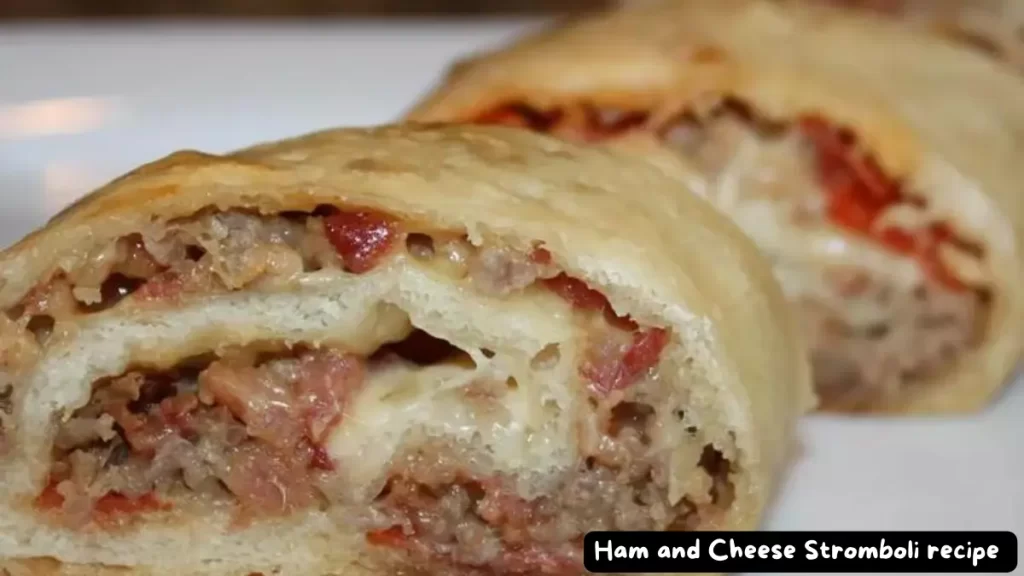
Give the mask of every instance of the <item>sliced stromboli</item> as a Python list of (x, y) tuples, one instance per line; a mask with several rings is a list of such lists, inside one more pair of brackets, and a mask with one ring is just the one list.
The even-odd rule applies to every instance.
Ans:
[(1024, 176), (1024, 82), (1008, 70), (970, 50), (865, 13), (749, 0), (680, 0), (598, 15), (525, 39), (509, 47), (457, 65), (443, 85), (410, 113), (411, 120), (515, 125), (573, 140), (605, 143), (658, 158), (671, 153), (690, 160), (681, 177), (739, 223), (772, 260), (777, 275), (806, 328), (822, 408), (856, 412), (953, 412), (979, 409), (1002, 387), (1020, 356), (1022, 336), (1022, 180)]
[(391, 574), (580, 574), (582, 536), (592, 529), (755, 528), (787, 454), (795, 419), (810, 402), (809, 372), (781, 293), (752, 243), (697, 196), (676, 193), (681, 184), (648, 162), (502, 127), (390, 128), (325, 132), (220, 156), (183, 152), (141, 168), (77, 203), (0, 257), (4, 376), (12, 392), (3, 397), (5, 452), (0, 461), (0, 558), (15, 569), (97, 574), (121, 565), (149, 574)]

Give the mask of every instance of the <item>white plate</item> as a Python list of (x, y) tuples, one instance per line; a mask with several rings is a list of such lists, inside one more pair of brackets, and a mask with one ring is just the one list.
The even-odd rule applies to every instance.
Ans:
[[(455, 56), (508, 38), (532, 22), (495, 21), (470, 23), (354, 24), (224, 27), (186, 25), (115, 28), (0, 28), (0, 244), (13, 242), (77, 196), (125, 170), (179, 148), (190, 147), (215, 152), (334, 125), (365, 125), (392, 120), (432, 84)], [(1024, 533), (1024, 388), (1019, 380), (992, 409), (975, 417), (884, 421), (810, 417), (802, 427), (803, 454), (791, 472), (767, 525), (779, 530), (1011, 530)]]

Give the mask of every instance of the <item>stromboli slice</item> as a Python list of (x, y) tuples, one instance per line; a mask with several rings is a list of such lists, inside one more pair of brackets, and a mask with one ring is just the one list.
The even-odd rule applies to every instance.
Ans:
[(776, 273), (806, 327), (822, 407), (829, 410), (888, 412), (953, 412), (979, 409), (1001, 388), (1020, 357), (1022, 334), (1022, 155), (1024, 151), (1024, 81), (983, 56), (886, 19), (850, 11), (749, 0), (678, 0), (598, 15), (523, 40), (456, 66), (444, 83), (409, 114), (410, 120), (511, 124), (573, 140), (607, 143), (644, 154), (671, 150), (690, 160), (690, 185), (739, 223), (774, 263)]
[(319, 574), (323, 573), (580, 574), (582, 534), (591, 529), (755, 528), (790, 448), (795, 419), (810, 402), (809, 373), (779, 290), (752, 243), (701, 199), (674, 190), (681, 184), (648, 162), (507, 128), (455, 126), (327, 131), (217, 157), (188, 151), (140, 168), (74, 205), (0, 257), (0, 305), (5, 309), (3, 374), (13, 391), (4, 431), (8, 449), (0, 462), (0, 557), (15, 569), (98, 574), (124, 567), (146, 574)]

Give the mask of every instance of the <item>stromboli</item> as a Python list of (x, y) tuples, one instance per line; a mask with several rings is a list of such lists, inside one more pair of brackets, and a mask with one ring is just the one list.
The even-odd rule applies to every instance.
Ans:
[(8, 449), (0, 461), (0, 557), (13, 569), (100, 574), (126, 566), (140, 573), (281, 574), (343, 573), (577, 573), (580, 536), (594, 528), (754, 528), (786, 458), (796, 417), (811, 402), (808, 371), (778, 287), (750, 241), (702, 200), (674, 191), (681, 184), (644, 161), (501, 127), (393, 127), (325, 132), (220, 156), (183, 152), (141, 168), (77, 203), (0, 257), (0, 305), (5, 309), (3, 375), (13, 387), (4, 432)]
[(978, 410), (1002, 387), (1019, 359), (1023, 330), (1021, 156), (1024, 152), (1024, 82), (1007, 68), (975, 52), (880, 17), (808, 4), (747, 0), (671, 0), (585, 18), (458, 64), (442, 84), (407, 115), (410, 120), (516, 125), (574, 140), (605, 143), (642, 153), (674, 150), (690, 160), (690, 187), (707, 196), (742, 226), (774, 263), (778, 277), (806, 327), (823, 409), (884, 412), (951, 412)]

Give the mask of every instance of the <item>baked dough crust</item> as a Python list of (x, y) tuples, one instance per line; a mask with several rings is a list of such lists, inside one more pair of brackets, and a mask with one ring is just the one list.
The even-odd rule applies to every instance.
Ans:
[[(872, 15), (799, 3), (788, 7), (760, 0), (672, 0), (598, 15), (550, 29), (491, 53), (479, 55), (456, 64), (441, 85), (408, 113), (408, 121), (468, 121), (505, 103), (521, 102), (540, 109), (583, 101), (602, 107), (648, 110), (657, 118), (670, 118), (711, 95), (729, 95), (749, 104), (763, 116), (784, 122), (810, 113), (850, 127), (890, 175), (903, 181), (968, 238), (984, 246), (995, 274), (992, 319), (981, 347), (963, 357), (955, 368), (876, 408), (882, 412), (917, 413), (966, 412), (982, 408), (1006, 383), (1020, 357), (1024, 331), (1024, 167), (1024, 82), (1008, 68), (978, 53), (929, 34), (915, 32), (896, 21)], [(631, 137), (620, 144), (641, 151), (654, 143)]]
[[(680, 194), (667, 160), (655, 164), (603, 149), (581, 147), (544, 136), (500, 127), (409, 126), (325, 131), (220, 156), (183, 151), (133, 171), (79, 201), (0, 256), (0, 306), (10, 307), (59, 268), (71, 268), (91, 251), (121, 236), (211, 207), (244, 208), (265, 212), (309, 211), (321, 203), (380, 209), (406, 220), (493, 238), (524, 247), (542, 241), (559, 267), (603, 291), (618, 313), (671, 329), (675, 336), (666, 353), (689, 355), (704, 374), (704, 382), (680, 382), (694, 397), (706, 399), (708, 426), (717, 424), (734, 432), (741, 470), (735, 502), (722, 527), (752, 530), (757, 524), (791, 450), (796, 419), (813, 401), (802, 346), (779, 289), (755, 247), (736, 227), (696, 195)], [(227, 530), (227, 521), (212, 514), (194, 526), (142, 526), (128, 534), (81, 537), (43, 527), (16, 502), (41, 487), (39, 463), (56, 426), (51, 418), (63, 408), (80, 403), (92, 380), (78, 373), (74, 390), (16, 389), (16, 449), (0, 466), (0, 559), (7, 557), (13, 574), (19, 566), (49, 574), (112, 574), (121, 570), (91, 564), (110, 556), (121, 538), (130, 538), (139, 548), (126, 560), (147, 574), (177, 574), (182, 553), (225, 560), (187, 568), (211, 574), (245, 573), (269, 569), (248, 560), (279, 554), (282, 564), (266, 574), (326, 574), (347, 565), (347, 574), (381, 574), (385, 570), (349, 543), (321, 514), (311, 513), (309, 519), (261, 523), (240, 534)], [(472, 341), (481, 332), (503, 334), (507, 325), (471, 326), (464, 306), (429, 311), (443, 320), (456, 341)], [(55, 554), (78, 548), (76, 564), (15, 558), (41, 546)], [(187, 306), (211, 306), (226, 296), (213, 295)], [(101, 314), (138, 319), (119, 306)], [(246, 546), (247, 534), (264, 548), (257, 554)], [(180, 302), (160, 311), (173, 322)], [(273, 337), (275, 328), (269, 324), (261, 336)], [(40, 382), (30, 371), (23, 382)], [(73, 344), (86, 347), (103, 345), (92, 341)]]

